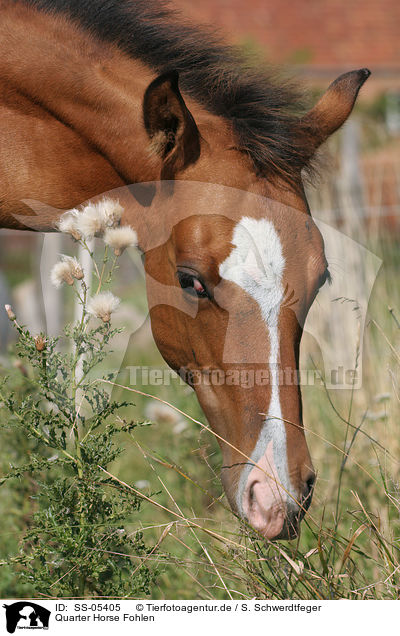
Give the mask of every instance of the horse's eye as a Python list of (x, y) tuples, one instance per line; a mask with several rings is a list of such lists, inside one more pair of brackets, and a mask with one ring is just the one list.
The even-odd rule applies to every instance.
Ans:
[(178, 271), (178, 278), (181, 288), (185, 290), (185, 292), (200, 298), (205, 298), (209, 296), (206, 289), (202, 282), (195, 276), (187, 272)]

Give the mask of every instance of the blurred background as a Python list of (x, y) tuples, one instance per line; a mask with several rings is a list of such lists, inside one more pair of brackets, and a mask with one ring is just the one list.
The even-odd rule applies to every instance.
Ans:
[(231, 42), (249, 47), (260, 53), (268, 63), (289, 66), (297, 74), (316, 86), (323, 85), (342, 72), (360, 67), (369, 67), (373, 74), (365, 92), (370, 95), (389, 94), (398, 100), (400, 85), (400, 43), (399, 39), (400, 19), (400, 6), (395, 0), (383, 0), (379, 2), (371, 0), (297, 0), (293, 3), (289, 0), (206, 0), (198, 4), (185, 0), (175, 0), (174, 5), (180, 8), (183, 14), (198, 22), (209, 24), (221, 29)]

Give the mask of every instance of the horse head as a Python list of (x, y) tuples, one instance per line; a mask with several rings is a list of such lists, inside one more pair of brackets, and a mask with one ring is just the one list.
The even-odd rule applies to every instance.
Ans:
[[(167, 74), (154, 81), (145, 92), (144, 120), (153, 150), (162, 160), (162, 184), (141, 221), (135, 221), (144, 255), (152, 330), (157, 346), (168, 364), (193, 386), (201, 406), (219, 442), (223, 454), (222, 480), (231, 507), (266, 539), (296, 537), (300, 520), (311, 502), (315, 473), (305, 439), (298, 377), (300, 340), (305, 319), (319, 289), (330, 278), (323, 239), (310, 214), (304, 192), (300, 170), (288, 180), (270, 177), (257, 171), (246, 153), (232, 145), (228, 132), (215, 129), (215, 144), (204, 141), (204, 127), (197, 123), (180, 93), (176, 74)], [(303, 139), (309, 157), (345, 121), (352, 109), (359, 89), (370, 73), (365, 69), (344, 74), (335, 81), (312, 110), (298, 120), (296, 135)]]

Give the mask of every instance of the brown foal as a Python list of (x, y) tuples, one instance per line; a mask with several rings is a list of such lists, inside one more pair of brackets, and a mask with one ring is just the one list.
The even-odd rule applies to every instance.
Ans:
[[(231, 49), (214, 42), (204, 30), (177, 26), (175, 15), (157, 9), (157, 3), (129, 0), (112, 3), (120, 32), (111, 20), (103, 24), (96, 10), (107, 3), (97, 0), (93, 3), (0, 0), (0, 112), (0, 227), (54, 232), (56, 222), (64, 211), (112, 190), (125, 206), (124, 222), (136, 229), (145, 264), (152, 329), (157, 346), (167, 362), (193, 386), (209, 423), (218, 437), (223, 455), (222, 479), (231, 507), (267, 539), (293, 537), (311, 500), (314, 473), (303, 430), (300, 392), (297, 379), (300, 340), (305, 317), (319, 289), (328, 276), (323, 240), (310, 215), (303, 190), (301, 173), (321, 144), (348, 118), (360, 88), (369, 75), (366, 68), (341, 75), (308, 113), (290, 115), (290, 91), (240, 68)], [(149, 26), (152, 37), (139, 39)], [(130, 27), (132, 31), (132, 51), (127, 44)]]

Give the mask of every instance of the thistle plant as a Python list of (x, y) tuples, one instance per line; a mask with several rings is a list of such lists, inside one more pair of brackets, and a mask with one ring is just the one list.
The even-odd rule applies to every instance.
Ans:
[[(81, 210), (68, 211), (60, 220), (58, 229), (71, 235), (82, 248), (88, 251), (93, 262), (94, 282), (92, 296), (85, 278), (83, 268), (75, 257), (63, 255), (49, 275), (55, 287), (70, 286), (81, 308), (81, 319), (66, 326), (62, 337), (51, 338), (43, 333), (34, 336), (20, 324), (11, 306), (6, 305), (6, 312), (18, 335), (16, 353), (24, 370), (22, 389), (20, 379), (18, 391), (12, 388), (12, 379), (5, 377), (0, 382), (0, 417), (3, 427), (15, 430), (13, 435), (33, 440), (29, 455), (17, 466), (13, 466), (0, 484), (28, 475), (35, 477), (34, 509), (19, 550), (10, 560), (19, 569), (21, 578), (33, 592), (53, 597), (134, 597), (148, 595), (155, 573), (149, 569), (146, 557), (151, 550), (145, 544), (140, 532), (128, 533), (126, 526), (140, 509), (140, 498), (107, 476), (106, 469), (124, 450), (114, 441), (121, 432), (129, 433), (142, 423), (123, 417), (130, 403), (112, 400), (107, 389), (114, 374), (101, 375), (99, 368), (109, 353), (109, 343), (120, 330), (112, 327), (111, 320), (120, 300), (108, 289), (117, 268), (117, 259), (124, 249), (136, 244), (136, 236), (132, 228), (119, 226), (123, 209), (116, 201), (104, 200)], [(106, 240), (99, 264), (89, 244), (94, 235)]]

